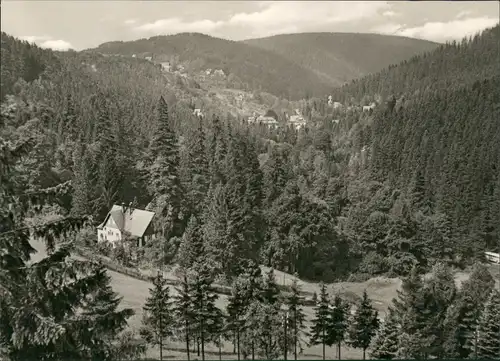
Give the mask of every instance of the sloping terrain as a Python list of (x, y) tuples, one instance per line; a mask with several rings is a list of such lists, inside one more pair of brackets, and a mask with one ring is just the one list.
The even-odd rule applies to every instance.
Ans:
[(305, 68), (313, 71), (333, 84), (340, 85), (347, 81), (379, 71), (388, 66), (409, 59), (415, 55), (434, 50), (439, 44), (428, 41), (403, 37), (373, 34), (337, 33), (303, 33), (299, 34), (289, 34), (279, 35), (263, 38), (247, 40), (244, 43), (279, 54)]
[[(401, 285), (401, 280), (397, 278), (392, 279), (380, 277), (361, 282), (341, 282), (328, 285), (328, 292), (332, 296), (338, 293), (351, 301), (357, 300), (362, 294), (365, 288), (375, 307), (379, 312), (379, 316), (383, 318), (393, 298), (397, 297), (397, 291)], [(120, 307), (133, 309), (136, 314), (129, 319), (129, 326), (136, 331), (141, 327), (143, 308), (152, 284), (108, 269), (113, 290), (123, 297)], [(184, 359), (185, 355), (183, 342), (171, 342), (167, 345), (169, 358), (176, 359)], [(306, 348), (300, 359), (319, 359), (322, 354), (321, 345)], [(38, 261), (46, 256), (43, 242), (31, 240), (31, 244), (39, 252), (32, 256), (32, 261)], [(362, 356), (360, 350), (343, 346), (342, 354), (344, 359), (358, 359)], [(281, 284), (291, 284), (295, 276), (279, 271), (275, 271), (276, 280)], [(307, 282), (297, 279), (303, 291), (319, 293), (319, 284)], [(230, 352), (234, 349), (232, 343), (225, 341), (222, 354), (222, 359), (234, 359), (235, 355)], [(470, 276), (466, 270), (455, 273), (455, 280), (458, 286)], [(218, 349), (210, 343), (207, 347), (207, 358), (218, 357)], [(224, 310), (227, 303), (227, 295), (220, 295), (216, 306)], [(490, 265), (490, 271), (495, 278), (498, 286), (500, 277), (497, 265)], [(309, 324), (314, 315), (313, 307), (303, 307)], [(334, 348), (327, 348), (327, 359), (336, 357)], [(157, 349), (150, 349), (147, 355), (151, 357), (158, 357), (159, 353)], [(174, 287), (170, 287), (171, 294), (175, 296), (176, 292)], [(262, 267), (262, 272), (267, 272), (270, 268)]]
[(159, 36), (128, 42), (111, 42), (102, 44), (95, 49), (88, 50), (104, 54), (130, 56), (151, 56), (154, 62), (171, 61), (175, 58), (177, 62), (183, 63), (190, 72), (199, 72), (200, 70), (217, 68), (223, 70), (226, 75), (236, 77), (250, 89), (260, 89), (279, 96), (299, 99), (304, 97), (308, 94), (321, 95), (325, 94), (331, 87), (327, 82), (312, 71), (304, 68), (292, 61), (282, 56), (263, 49), (258, 49), (243, 43), (216, 38), (197, 33), (183, 33), (169, 36)]

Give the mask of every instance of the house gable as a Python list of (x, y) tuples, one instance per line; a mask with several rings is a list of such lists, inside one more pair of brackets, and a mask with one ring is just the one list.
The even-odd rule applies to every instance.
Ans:
[(154, 237), (154, 232), (152, 220), (154, 215), (154, 212), (114, 205), (106, 217), (102, 224), (98, 226), (98, 240), (114, 242), (123, 240), (123, 237), (127, 237), (139, 239), (144, 239)]

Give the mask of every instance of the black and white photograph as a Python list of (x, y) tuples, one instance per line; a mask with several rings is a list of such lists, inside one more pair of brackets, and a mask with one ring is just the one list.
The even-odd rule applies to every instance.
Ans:
[(0, 109), (0, 361), (335, 360), (500, 360), (500, 1), (321, 1), (1, 0)]

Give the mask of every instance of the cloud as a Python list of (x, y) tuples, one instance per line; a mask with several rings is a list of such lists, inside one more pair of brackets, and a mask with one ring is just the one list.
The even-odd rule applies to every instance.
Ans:
[(73, 48), (72, 44), (64, 40), (58, 39), (59, 40), (52, 39), (52, 37), (45, 35), (41, 36), (33, 35), (28, 36), (20, 36), (19, 39), (26, 41), (30, 43), (34, 43), (43, 48), (49, 48), (58, 51), (66, 51)]
[(66, 51), (73, 48), (73, 47), (69, 42), (62, 40), (49, 40), (42, 42), (39, 47), (48, 48), (58, 51)]
[(127, 19), (129, 20), (125, 20), (124, 23), (126, 25), (132, 25), (136, 23), (137, 23), (137, 19)]
[(235, 34), (237, 29), (253, 36), (268, 36), (280, 33), (295, 32), (314, 27), (319, 27), (352, 22), (376, 16), (382, 11), (389, 11), (391, 6), (384, 2), (377, 1), (365, 2), (327, 2), (317, 1), (292, 2), (280, 1), (274, 2), (258, 1), (254, 12), (239, 12), (224, 20), (214, 21), (209, 19), (190, 21), (177, 17), (161, 19), (149, 23), (145, 23), (134, 27), (135, 31), (144, 33), (157, 34), (171, 34), (185, 32), (220, 33), (224, 28), (224, 33)]
[(173, 34), (183, 32), (197, 32), (206, 33), (211, 32), (224, 25), (224, 22), (220, 21), (214, 21), (206, 19), (204, 20), (199, 20), (191, 22), (186, 22), (179, 18), (170, 18), (166, 19), (161, 19), (151, 23), (145, 23), (134, 28), (136, 31), (157, 34)]
[(393, 10), (389, 10), (384, 12), (383, 13), (382, 15), (386, 17), (392, 17), (397, 15), (396, 12), (392, 11)]
[(261, 10), (250, 13), (239, 13), (232, 16), (229, 21), (229, 25), (236, 25), (253, 28), (255, 33), (256, 32), (263, 36), (278, 32), (282, 33), (283, 28), (295, 27), (300, 28), (312, 25), (328, 25), (351, 22), (375, 16), (379, 11), (388, 10), (390, 6), (385, 2), (318, 2), (314, 1), (300, 2), (293, 2), (281, 1), (279, 2), (269, 2), (262, 6)]
[(488, 17), (479, 17), (460, 20), (454, 20), (447, 22), (428, 22), (420, 26), (416, 27), (407, 28), (403, 25), (393, 24), (387, 24), (373, 28), (372, 31), (380, 33), (423, 39), (439, 42), (444, 42), (454, 40), (459, 40), (465, 37), (474, 35), (481, 31), (494, 26), (499, 22), (498, 18), (496, 19)]
[(19, 39), (26, 41), (30, 43), (36, 43), (44, 40), (48, 40), (51, 38), (47, 36), (20, 36)]
[(372, 30), (373, 32), (383, 34), (391, 35), (396, 34), (399, 30), (403, 28), (403, 25), (399, 24), (391, 23), (387, 23), (374, 27)]
[(466, 10), (464, 11), (460, 11), (456, 16), (457, 19), (460, 19), (466, 17), (466, 16), (471, 14), (471, 11)]

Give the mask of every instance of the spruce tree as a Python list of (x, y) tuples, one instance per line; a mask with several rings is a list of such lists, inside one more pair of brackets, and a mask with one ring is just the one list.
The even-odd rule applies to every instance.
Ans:
[[(134, 312), (126, 308), (118, 311), (120, 300), (110, 286), (110, 279), (102, 265), (70, 258), (70, 239), (85, 222), (84, 218), (64, 217), (60, 220), (42, 223), (32, 227), (25, 227), (24, 222), (26, 216), (38, 215), (42, 205), (55, 202), (61, 195), (63, 185), (27, 193), (15, 167), (21, 157), (29, 157), (33, 141), (29, 139), (23, 139), (14, 145), (0, 137), (0, 265), (0, 342), (3, 355), (12, 360), (55, 360), (62, 359), (85, 360), (112, 360), (118, 335), (126, 327), (128, 319)], [(31, 255), (36, 252), (29, 242), (30, 237), (36, 240), (45, 241), (47, 256), (38, 261), (31, 260)]]
[(73, 182), (72, 213), (78, 216), (92, 215), (93, 205), (92, 199), (93, 197), (92, 187), (91, 166), (92, 166), (90, 158), (87, 152), (85, 152), (85, 146), (81, 138), (76, 145), (76, 149), (73, 156), (73, 160), (74, 164), (73, 169), (75, 176)]
[(321, 344), (322, 348), (323, 360), (325, 359), (325, 349), (327, 345), (329, 346), (331, 345), (328, 337), (329, 320), (329, 316), (330, 312), (329, 307), (330, 306), (329, 297), (325, 285), (321, 283), (320, 289), (320, 293), (318, 302), (314, 310), (315, 312), (315, 317), (312, 321), (312, 324), (310, 332), (310, 344), (315, 345)]
[(177, 293), (174, 297), (174, 305), (173, 310), (176, 323), (176, 328), (184, 337), (186, 348), (187, 359), (190, 360), (190, 351), (189, 347), (193, 331), (197, 325), (194, 325), (194, 312), (193, 299), (190, 281), (186, 272), (182, 277), (180, 286), (176, 289)]
[(208, 139), (208, 145), (209, 163), (210, 183), (213, 187), (217, 184), (225, 181), (224, 174), (223, 166), (223, 162), (225, 158), (227, 150), (226, 140), (224, 139), (221, 121), (220, 121), (218, 117), (214, 117), (212, 120), (211, 127)]
[(238, 355), (238, 359), (240, 359), (240, 344), (241, 334), (243, 330), (244, 319), (244, 315), (246, 311), (246, 306), (248, 305), (248, 301), (245, 297), (245, 288), (244, 281), (240, 276), (233, 281), (232, 285), (231, 294), (228, 298), (228, 302), (226, 310), (227, 312), (227, 321), (226, 325), (228, 330), (233, 334), (235, 347)]
[(351, 324), (348, 332), (349, 334), (349, 341), (350, 345), (356, 348), (363, 348), (363, 361), (366, 357), (366, 351), (370, 344), (379, 326), (379, 321), (377, 316), (377, 312), (373, 307), (365, 289), (363, 293), (362, 299), (351, 321)]
[(188, 139), (187, 150), (187, 164), (189, 175), (187, 192), (186, 196), (189, 202), (190, 212), (200, 216), (202, 211), (203, 202), (201, 201), (207, 193), (210, 181), (209, 178), (209, 173), (208, 156), (206, 153), (205, 141), (206, 139), (203, 124), (203, 119), (198, 117), (193, 130)]
[(158, 213), (159, 219), (161, 218), (163, 235), (174, 236), (180, 234), (179, 223), (179, 216), (182, 191), (179, 176), (179, 149), (178, 140), (170, 122), (168, 106), (163, 97), (160, 97), (158, 106), (157, 125), (157, 129), (149, 147), (149, 184), (150, 192), (154, 199), (155, 207)]
[(288, 309), (288, 315), (289, 329), (288, 333), (291, 335), (294, 355), (294, 359), (297, 360), (298, 354), (299, 352), (302, 353), (304, 342), (304, 337), (306, 334), (305, 315), (302, 307), (300, 301), (301, 300), (300, 293), (300, 286), (295, 277), (291, 286), (291, 294), (287, 297), (286, 302)]
[(178, 264), (182, 267), (187, 269), (192, 266), (197, 262), (200, 261), (204, 254), (204, 247), (202, 235), (202, 229), (198, 219), (194, 214), (190, 219), (183, 235), (177, 254)]
[(280, 340), (283, 336), (283, 319), (281, 314), (276, 310), (276, 306), (266, 303), (260, 302), (256, 300), (251, 303), (248, 307), (245, 319), (245, 333), (242, 346), (246, 354), (250, 351), (253, 360), (256, 353), (264, 359), (277, 359), (281, 353), (280, 344)]
[(495, 289), (491, 293), (485, 304), (479, 323), (477, 345), (477, 356), (482, 359), (496, 359), (500, 358), (500, 292)]
[(486, 299), (494, 287), (495, 282), (485, 265), (479, 264), (475, 264), (469, 279), (463, 282), (460, 290), (454, 303), (449, 309), (447, 313), (445, 322), (447, 339), (444, 346), (448, 357), (467, 358), (472, 355), (477, 355), (478, 322), (484, 305), (482, 300)]
[(426, 279), (423, 292), (424, 296), (425, 324), (425, 332), (431, 341), (428, 350), (428, 354), (439, 358), (443, 358), (445, 353), (444, 346), (446, 342), (446, 316), (448, 309), (454, 302), (456, 294), (456, 288), (454, 278), (449, 268), (439, 262), (433, 268), (432, 273), (430, 278)]
[(237, 245), (234, 238), (228, 237), (227, 228), (227, 218), (228, 208), (223, 186), (218, 183), (215, 188), (211, 188), (207, 197), (207, 201), (208, 205), (205, 209), (203, 217), (203, 234), (206, 256), (218, 273), (224, 274), (230, 278), (234, 273), (234, 268), (239, 264), (234, 260), (237, 253)]
[(329, 343), (337, 345), (338, 351), (338, 358), (341, 359), (341, 344), (345, 339), (348, 326), (350, 305), (346, 302), (337, 294), (334, 299), (333, 306), (331, 310), (329, 320), (328, 333)]
[(280, 291), (276, 282), (274, 273), (274, 269), (271, 268), (265, 275), (263, 280), (262, 291), (262, 298), (263, 302), (272, 305), (277, 305), (280, 300)]
[(143, 323), (144, 325), (141, 329), (141, 335), (151, 345), (158, 345), (160, 350), (160, 360), (163, 360), (163, 348), (164, 342), (168, 337), (172, 336), (173, 319), (172, 315), (169, 291), (166, 281), (161, 271), (157, 275), (153, 280), (153, 288), (150, 288), (150, 295), (147, 299), (144, 308), (144, 316)]
[(377, 359), (393, 359), (397, 356), (399, 345), (399, 325), (396, 314), (393, 309), (389, 306), (387, 316), (382, 323), (373, 340), (371, 347), (371, 357)]
[(201, 347), (202, 359), (205, 360), (205, 343), (210, 340), (214, 340), (214, 336), (219, 336), (222, 324), (221, 315), (220, 311), (215, 305), (218, 295), (213, 291), (212, 287), (213, 279), (211, 275), (212, 271), (208, 266), (202, 263), (198, 263), (193, 266), (192, 291), (192, 300), (194, 321), (201, 343)]
[(426, 327), (426, 319), (424, 305), (424, 300), (423, 283), (416, 267), (413, 267), (409, 276), (403, 280), (401, 290), (398, 290), (398, 298), (393, 301), (394, 310), (397, 315), (398, 320), (401, 326), (400, 343), (401, 346), (398, 352), (398, 358), (416, 358), (423, 357), (425, 351), (428, 347), (430, 341), (425, 329)]

